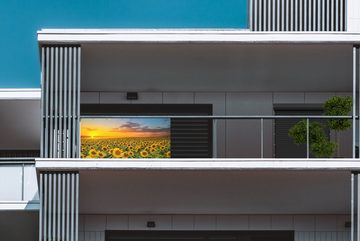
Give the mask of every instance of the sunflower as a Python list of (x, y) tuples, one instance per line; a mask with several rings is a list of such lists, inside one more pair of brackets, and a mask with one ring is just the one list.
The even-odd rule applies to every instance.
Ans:
[(90, 149), (89, 153), (88, 154), (89, 156), (94, 157), (97, 155), (97, 151), (94, 149)]
[(122, 155), (122, 158), (128, 158), (129, 156), (128, 152), (124, 152)]
[(134, 152), (130, 151), (128, 153), (129, 157), (133, 157), (134, 156)]
[(164, 155), (168, 158), (172, 157), (171, 156), (171, 152), (169, 151)]
[(112, 155), (116, 158), (121, 158), (122, 156), (122, 151), (118, 148), (114, 148), (112, 152)]
[(143, 158), (148, 156), (149, 153), (145, 150), (144, 150), (140, 152), (141, 157), (143, 157)]
[(100, 158), (104, 158), (106, 155), (104, 152), (98, 151), (97, 156)]

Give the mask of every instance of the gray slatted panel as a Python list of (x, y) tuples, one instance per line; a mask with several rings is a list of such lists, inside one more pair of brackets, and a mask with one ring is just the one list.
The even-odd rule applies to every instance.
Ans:
[(317, 1), (317, 7), (316, 5), (317, 11), (317, 27), (318, 31), (321, 31), (321, 16), (322, 18), (321, 9), (321, 0), (317, 0), (316, 3)]
[(321, 18), (322, 16), (321, 20), (322, 18), (321, 23), (321, 31), (325, 31), (326, 24), (325, 23), (325, 0), (321, 0), (321, 16), (322, 14)]
[(294, 22), (294, 0), (293, 0), (291, 1), (290, 2), (290, 11), (289, 15), (290, 21), (290, 31), (295, 31)]
[(302, 0), (299, 0), (299, 4), (298, 2), (299, 6), (299, 27), (298, 31), (303, 31), (303, 7)]
[(53, 205), (52, 203), (53, 210), (52, 219), (53, 217), (52, 224), (52, 234), (53, 240), (56, 240), (56, 218), (57, 202), (56, 204), (57, 198), (57, 188), (56, 190), (57, 184), (57, 174), (54, 173), (53, 176), (53, 187), (52, 185), (53, 191)]
[(326, 5), (327, 3), (326, 10), (326, 15), (327, 17), (326, 20), (327, 18), (326, 23), (326, 31), (329, 31), (331, 29), (330, 22), (330, 10), (331, 0), (326, 0)]
[(346, 4), (345, 0), (250, 0), (250, 29), (254, 31), (346, 31)]
[(63, 129), (62, 125), (63, 121), (63, 87), (64, 83), (63, 78), (63, 47), (60, 47), (60, 51), (59, 62), (60, 62), (59, 67), (60, 67), (59, 74), (59, 131), (58, 135), (59, 143), (59, 157), (63, 157)]
[(52, 221), (51, 215), (52, 213), (52, 174), (48, 174), (48, 206), (48, 236), (47, 234), (48, 239), (51, 239), (52, 235), (51, 237), (52, 225), (51, 227)]
[(253, 13), (253, 7), (254, 1), (250, 1), (249, 4), (249, 27), (250, 29), (254, 29), (253, 20), (254, 20)]
[(295, 14), (295, 24), (294, 22), (295, 26), (293, 27), (295, 27), (294, 31), (299, 31), (299, 24), (300, 26), (299, 21), (299, 0), (295, 0), (295, 8), (294, 12), (295, 10), (294, 16)]
[(318, 27), (317, 29), (318, 23), (318, 15), (320, 16), (320, 14), (318, 14), (317, 10), (317, 2), (320, 0), (312, 0), (313, 2), (313, 10), (312, 23), (313, 29), (311, 30), (316, 31), (318, 31)]
[(275, 30), (278, 31), (280, 31), (280, 25), (281, 27), (280, 22), (280, 14), (281, 10), (280, 12), (281, 7), (280, 9), (281, 4), (281, 0), (276, 0), (277, 3), (276, 14), (277, 12), (276, 17), (276, 26)]
[(64, 127), (64, 134), (63, 132), (64, 138), (64, 156), (62, 157), (68, 157), (68, 143), (67, 139), (68, 133), (68, 127), (67, 123), (68, 113), (68, 100), (67, 102), (68, 94), (68, 76), (67, 72), (68, 68), (67, 69), (68, 57), (68, 48), (65, 48), (64, 51), (64, 81), (63, 79), (64, 85), (64, 115), (63, 119)]
[(78, 56), (77, 63), (78, 64), (77, 71), (77, 93), (76, 91), (77, 97), (77, 109), (76, 118), (76, 122), (77, 128), (76, 126), (77, 132), (76, 130), (77, 144), (78, 149), (77, 147), (76, 157), (79, 158), (80, 156), (80, 116), (80, 90), (81, 70), (81, 49), (82, 48), (78, 47), (78, 53), (77, 58)]
[[(40, 209), (44, 208), (43, 209), (43, 216), (40, 216), (40, 218), (44, 218), (43, 219), (42, 223), (40, 220), (39, 224), (43, 223), (43, 233), (41, 236), (41, 232), (39, 235), (39, 239), (42, 240), (47, 240), (47, 211), (48, 201), (47, 203), (48, 197), (47, 199), (48, 193), (48, 186), (47, 182), (48, 178), (48, 175), (44, 174), (44, 192), (40, 192), (40, 199), (44, 200), (43, 201), (43, 206), (40, 206)], [(42, 236), (43, 234), (43, 238), (40, 237)]]
[[(44, 222), (43, 221), (43, 215), (44, 209), (42, 208), (43, 206), (43, 200), (44, 199), (40, 198), (40, 202), (39, 217), (39, 241), (42, 241), (43, 239), (42, 226)], [(41, 194), (43, 194), (43, 175), (44, 174), (40, 173), (39, 192)]]
[(252, 29), (254, 31), (258, 31), (258, 18), (254, 16), (257, 16), (258, 14), (258, 0), (255, 0), (250, 2), (253, 2), (253, 11), (252, 9), (253, 14), (251, 19), (249, 20), (252, 21), (254, 23), (252, 28), (249, 29)]
[[(272, 20), (271, 31), (275, 31), (276, 29), (276, 14), (272, 14)], [(275, 13), (276, 11), (276, 4), (277, 0), (272, 0), (272, 12)]]
[(78, 241), (79, 233), (79, 227), (78, 229), (79, 223), (79, 173), (76, 173), (75, 176), (75, 209), (75, 241)]
[(290, 25), (289, 18), (290, 13), (289, 8), (290, 0), (285, 0), (285, 19), (286, 17), (285, 24), (285, 31), (290, 31), (290, 27), (289, 29)]
[(41, 51), (42, 81), (42, 116), (41, 157), (50, 158), (54, 157), (65, 158), (79, 157), (79, 132), (80, 98), (80, 83), (81, 51), (80, 47), (70, 47), (66, 46), (56, 47), (51, 46), (49, 47), (42, 47)]
[(255, 17), (258, 18), (258, 27), (257, 31), (264, 31), (263, 28), (264, 25), (262, 21), (263, 13), (263, 0), (256, 0), (254, 1), (258, 1), (258, 6), (259, 10), (258, 11), (258, 15)]
[(46, 67), (45, 73), (46, 71), (45, 90), (46, 94), (44, 95), (46, 96), (43, 100), (42, 98), (42, 102), (45, 102), (45, 115), (43, 118), (43, 119), (45, 122), (45, 139), (44, 143), (42, 143), (44, 151), (44, 156), (42, 157), (48, 157), (49, 155), (49, 102), (48, 104), (50, 96), (49, 93), (49, 65), (50, 51), (48, 47), (46, 49), (46, 60), (44, 59), (41, 61), (44, 62), (46, 61)]
[(69, 50), (68, 69), (68, 112), (68, 135), (67, 139), (68, 143), (68, 157), (71, 157), (72, 151), (72, 135), (71, 135), (73, 130), (72, 129), (72, 93), (72, 80), (73, 82), (72, 75), (72, 49), (74, 48), (70, 47)]
[(57, 240), (61, 240), (61, 224), (60, 220), (61, 214), (61, 175), (63, 174), (58, 173), (57, 176), (58, 181), (58, 185), (57, 189), (58, 193), (57, 198), (58, 196), (57, 203), (58, 206), (57, 211), (57, 236), (56, 234)]
[(267, 6), (267, 29), (268, 31), (272, 31), (271, 24), (272, 7), (272, 0), (268, 0), (267, 3), (268, 3)]
[(54, 172), (50, 173), (46, 172), (40, 172), (40, 200), (39, 231), (39, 241), (78, 241), (78, 219), (79, 185), (79, 173), (60, 173)]
[(331, 16), (331, 26), (330, 31), (334, 31), (335, 29), (334, 27), (335, 23), (335, 17), (332, 15), (334, 14), (335, 2), (337, 0), (331, 0), (331, 10), (329, 11), (332, 11), (328, 14)]
[(54, 157), (54, 151), (53, 153), (54, 145), (54, 133), (53, 124), (54, 120), (53, 116), (54, 110), (53, 112), (54, 102), (53, 104), (54, 99), (53, 95), (54, 91), (54, 75), (53, 71), (54, 67), (54, 49), (52, 46), (50, 49), (50, 83), (49, 87), (50, 97), (49, 107), (50, 117), (49, 115), (50, 121), (50, 126), (49, 133), (50, 133), (49, 137), (50, 143), (49, 141), (50, 146), (49, 147), (50, 157)]
[(58, 113), (58, 64), (59, 66), (58, 59), (58, 47), (55, 47), (55, 57), (54, 55), (55, 60), (54, 81), (55, 79), (54, 88), (54, 157), (59, 157), (58, 152), (58, 148), (59, 142), (58, 137), (59, 139), (58, 126), (58, 120), (59, 122)]
[(304, 18), (303, 16), (304, 22), (303, 31), (308, 31), (308, 11), (309, 13), (308, 4), (308, 0), (303, 0), (303, 12)]
[(72, 149), (72, 157), (76, 157), (75, 152), (76, 148), (75, 147), (75, 135), (76, 137), (75, 120), (76, 122), (75, 116), (77, 103), (76, 102), (77, 96), (76, 94), (77, 90), (76, 86), (77, 86), (76, 82), (77, 78), (76, 79), (77, 73), (76, 74), (77, 66), (77, 48), (74, 47), (73, 50), (73, 70), (72, 75), (73, 73), (72, 86), (72, 91), (73, 89), (72, 98), (72, 115), (71, 113), (72, 119), (72, 133), (71, 137)]
[(339, 19), (340, 17), (339, 21), (340, 21), (339, 25), (339, 29), (342, 30), (343, 28), (345, 32), (344, 25), (344, 19), (343, 17), (344, 13), (343, 15), (344, 11), (344, 0), (343, 0), (341, 1), (340, 2), (340, 8), (339, 6), (340, 10), (340, 14)]
[(66, 180), (67, 184), (66, 189), (66, 241), (70, 241), (70, 208), (70, 175), (68, 172), (66, 175)]
[(338, 5), (339, 0), (333, 0), (333, 5), (334, 3), (333, 9), (333, 13), (332, 11), (333, 17), (333, 23), (332, 21), (333, 27), (333, 31), (338, 31), (338, 27), (339, 23), (338, 18), (340, 8), (339, 10), (339, 3)]
[(61, 227), (61, 240), (65, 240), (65, 217), (66, 213), (65, 206), (65, 198), (66, 190), (65, 186), (66, 180), (66, 174), (64, 173), (61, 174), (62, 182), (62, 212), (61, 214), (62, 218)]
[(75, 215), (74, 211), (75, 202), (74, 198), (75, 194), (74, 182), (75, 182), (74, 178), (74, 174), (72, 172), (71, 177), (71, 213), (70, 211), (71, 215), (70, 231), (71, 239), (69, 240), (74, 241), (74, 227), (75, 221), (74, 223)]
[(41, 66), (41, 111), (42, 115), (41, 124), (41, 136), (40, 155), (43, 156), (44, 156), (44, 149), (45, 149), (43, 144), (45, 139), (44, 134), (45, 136), (45, 115), (46, 117), (44, 105), (45, 91), (46, 90), (45, 83), (45, 61), (45, 49), (43, 48), (41, 48), (41, 61), (42, 59)]

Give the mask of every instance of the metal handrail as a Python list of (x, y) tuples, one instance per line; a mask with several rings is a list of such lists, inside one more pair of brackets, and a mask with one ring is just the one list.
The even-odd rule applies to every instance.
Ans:
[(0, 165), (12, 164), (16, 164), (20, 165), (25, 164), (35, 164), (35, 157), (30, 158), (26, 157), (0, 157)]
[[(84, 119), (89, 118), (166, 118), (189, 119), (200, 119), (198, 118), (207, 119), (308, 119), (352, 119), (354, 116), (334, 116), (314, 115), (210, 115), (208, 116), (204, 115), (198, 116), (170, 115), (150, 115), (146, 116), (142, 115), (130, 115), (132, 116), (126, 115), (84, 115), (79, 117)], [(360, 118), (357, 115), (356, 118)]]

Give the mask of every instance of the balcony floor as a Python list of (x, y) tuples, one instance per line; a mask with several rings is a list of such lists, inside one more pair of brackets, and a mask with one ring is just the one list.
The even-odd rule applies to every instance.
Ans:
[(232, 158), (202, 159), (130, 159), (69, 159), (50, 159), (36, 159), (36, 168), (38, 171), (55, 170), (92, 170), (96, 169), (101, 170), (225, 170), (298, 170), (332, 170), (336, 171), (340, 170), (345, 171), (360, 171), (360, 160), (348, 158), (340, 159), (264, 159), (256, 158), (252, 159)]

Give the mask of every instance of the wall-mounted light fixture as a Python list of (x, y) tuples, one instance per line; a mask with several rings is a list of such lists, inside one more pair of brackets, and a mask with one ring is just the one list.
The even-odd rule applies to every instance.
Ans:
[(128, 99), (126, 100), (138, 100), (138, 93), (136, 92), (127, 92), (126, 98)]
[(147, 227), (150, 228), (155, 228), (156, 226), (156, 225), (155, 221), (147, 221)]

